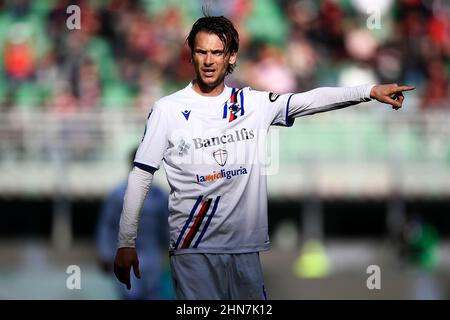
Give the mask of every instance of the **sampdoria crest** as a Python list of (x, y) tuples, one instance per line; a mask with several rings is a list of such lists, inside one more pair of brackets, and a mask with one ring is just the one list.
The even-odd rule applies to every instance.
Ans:
[(223, 167), (225, 164), (226, 163), (228, 154), (226, 150), (222, 149), (216, 150), (218, 151), (213, 152), (213, 156), (216, 161), (219, 165)]

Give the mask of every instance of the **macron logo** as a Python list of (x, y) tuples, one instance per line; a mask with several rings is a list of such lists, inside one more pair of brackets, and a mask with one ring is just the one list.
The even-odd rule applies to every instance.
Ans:
[(181, 112), (185, 118), (187, 121), (191, 112), (191, 110), (187, 111), (189, 110), (184, 110), (186, 111)]

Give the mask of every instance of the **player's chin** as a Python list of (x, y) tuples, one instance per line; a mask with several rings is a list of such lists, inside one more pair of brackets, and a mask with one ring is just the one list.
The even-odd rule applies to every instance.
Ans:
[(211, 87), (215, 87), (220, 84), (223, 80), (218, 77), (202, 77), (202, 81), (206, 86)]

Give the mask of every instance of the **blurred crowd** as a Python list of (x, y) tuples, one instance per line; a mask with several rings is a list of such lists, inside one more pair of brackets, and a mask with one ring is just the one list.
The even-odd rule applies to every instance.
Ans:
[[(342, 86), (366, 83), (397, 83), (417, 86), (411, 110), (450, 108), (450, 2), (443, 0), (302, 0), (229, 0), (225, 1), (125, 0), (72, 1), (62, 0), (0, 0), (0, 111), (15, 108), (37, 108), (61, 112), (100, 109), (145, 111), (158, 98), (181, 88), (192, 79), (193, 71), (189, 63), (189, 52), (185, 39), (194, 21), (202, 15), (202, 7), (211, 15), (225, 15), (234, 22), (240, 34), (240, 47), (238, 65), (234, 74), (227, 80), (230, 85), (240, 86), (249, 85), (256, 89), (274, 91), (279, 93), (304, 91), (321, 86)], [(79, 5), (81, 15), (81, 29), (70, 30), (65, 23), (71, 15), (66, 9), (73, 4)]]

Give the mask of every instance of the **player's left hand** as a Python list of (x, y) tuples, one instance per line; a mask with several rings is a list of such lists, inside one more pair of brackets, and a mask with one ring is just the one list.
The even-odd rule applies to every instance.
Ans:
[(375, 85), (371, 90), (370, 97), (380, 102), (392, 105), (393, 109), (397, 110), (402, 107), (403, 99), (404, 101), (403, 91), (407, 91), (414, 90), (416, 86), (398, 86), (398, 84), (394, 83), (395, 84)]

